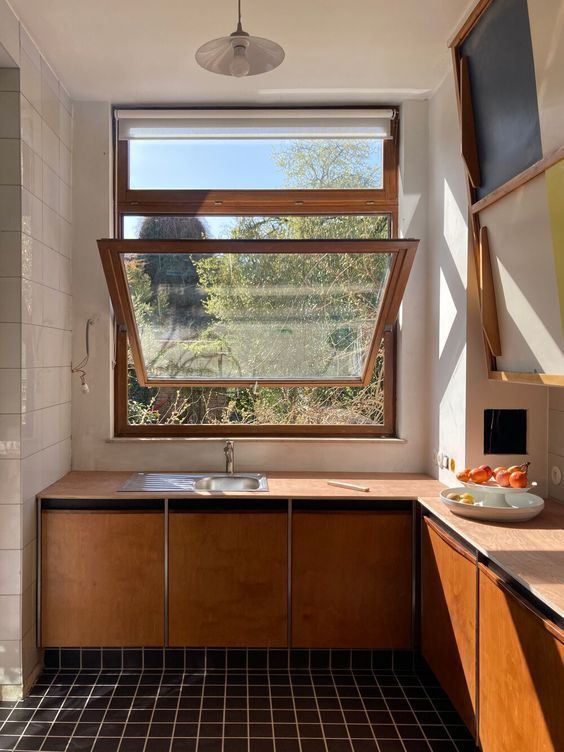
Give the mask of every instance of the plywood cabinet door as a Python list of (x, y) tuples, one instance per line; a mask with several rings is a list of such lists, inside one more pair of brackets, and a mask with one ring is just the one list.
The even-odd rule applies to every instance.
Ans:
[(48, 510), (42, 512), (41, 549), (41, 623), (42, 643), (43, 647), (94, 646), (159, 646), (164, 644), (164, 515), (162, 511), (90, 511)]
[(222, 511), (171, 511), (169, 525), (170, 554), (169, 559), (169, 640), (171, 646), (244, 647), (287, 647), (288, 571), (287, 513), (283, 511)]
[(477, 558), (462, 547), (429, 517), (425, 517), (422, 532), (421, 563), (421, 652), (469, 729), (475, 734), (477, 582)]
[(412, 560), (411, 511), (334, 511), (322, 509), (295, 511), (293, 515), (292, 550), (292, 629), (293, 648), (410, 648), (412, 644), (411, 615), (411, 566)]
[(483, 752), (561, 752), (564, 748), (564, 632), (540, 614), (488, 569), (480, 565), (480, 616), (480, 680), (479, 697), (480, 719), (480, 738)]

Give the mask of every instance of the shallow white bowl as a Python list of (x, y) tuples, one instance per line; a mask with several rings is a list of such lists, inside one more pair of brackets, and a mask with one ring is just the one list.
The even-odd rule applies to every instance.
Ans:
[(491, 503), (495, 496), (483, 491), (483, 487), (478, 485), (471, 491), (476, 500), (474, 504), (467, 504), (446, 498), (448, 493), (454, 493), (461, 494), (467, 492), (467, 483), (465, 486), (446, 489), (440, 493), (441, 500), (453, 513), (466, 518), (502, 522), (517, 522), (529, 520), (541, 513), (544, 508), (544, 500), (538, 496), (525, 492), (509, 497), (505, 506), (500, 506)]

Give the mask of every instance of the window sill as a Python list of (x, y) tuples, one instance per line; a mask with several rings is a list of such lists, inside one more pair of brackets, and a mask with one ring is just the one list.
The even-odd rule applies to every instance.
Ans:
[[(398, 444), (402, 445), (408, 443), (406, 439), (393, 437), (247, 437), (239, 436), (232, 439), (238, 443), (292, 443), (296, 442), (303, 443), (348, 443)], [(137, 444), (148, 443), (179, 444), (197, 442), (224, 443), (226, 439), (231, 438), (227, 432), (224, 437), (114, 437), (106, 439), (106, 443), (124, 444), (129, 443)]]

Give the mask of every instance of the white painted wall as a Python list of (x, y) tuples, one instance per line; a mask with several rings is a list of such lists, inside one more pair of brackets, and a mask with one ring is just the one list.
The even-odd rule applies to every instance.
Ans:
[[(549, 492), (552, 497), (564, 503), (564, 388), (553, 387), (549, 391), (549, 419), (548, 442), (548, 458)], [(551, 472), (554, 467), (559, 468), (562, 479), (558, 484), (553, 481), (551, 477)]]
[[(74, 173), (74, 240), (75, 254), (73, 289), (75, 298), (74, 315), (73, 360), (78, 360), (83, 354), (85, 321), (89, 316), (97, 319), (92, 334), (92, 354), (88, 370), (89, 396), (80, 392), (78, 380), (73, 383), (73, 469), (181, 469), (202, 470), (221, 469), (223, 461), (222, 439), (153, 441), (125, 440), (108, 441), (112, 436), (111, 377), (112, 344), (109, 299), (95, 240), (110, 235), (111, 217), (111, 146), (110, 109), (108, 103), (76, 102), (75, 107)], [(425, 313), (426, 267), (427, 106), (425, 102), (407, 102), (402, 110), (401, 193), (401, 235), (423, 238), (408, 286), (401, 315), (398, 348), (399, 374), (398, 391), (399, 435), (405, 442), (390, 442), (375, 440), (289, 441), (257, 439), (237, 441), (237, 466), (242, 470), (280, 470), (423, 471), (428, 450), (427, 358), (422, 328)]]
[[(547, 493), (547, 433), (548, 389), (543, 387), (501, 383), (488, 380), (479, 314), (476, 275), (473, 259), (467, 250), (467, 199), (453, 76), (450, 72), (429, 102), (429, 269), (427, 345), (430, 357), (430, 416), (429, 449), (438, 449), (454, 459), (458, 468), (477, 465), (487, 462), (495, 465), (510, 464), (527, 459), (531, 462), (531, 478), (538, 481), (540, 493)], [(522, 408), (527, 410), (528, 418), (527, 457), (483, 455), (483, 410), (488, 409)], [(455, 476), (447, 470), (440, 470), (439, 477), (444, 483), (455, 484)], [(432, 455), (428, 460), (428, 469), (433, 475), (438, 472)]]

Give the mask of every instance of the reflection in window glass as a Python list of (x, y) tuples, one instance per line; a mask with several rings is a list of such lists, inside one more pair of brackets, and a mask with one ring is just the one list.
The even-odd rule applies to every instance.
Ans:
[(305, 139), (301, 138), (275, 139), (197, 138), (182, 140), (152, 139), (132, 140), (129, 145), (129, 185), (131, 189), (182, 190), (269, 189), (381, 189), (383, 185), (383, 140), (374, 138)]
[(249, 253), (167, 254), (128, 253), (123, 258), (148, 379), (183, 380), (189, 379), (296, 380), (360, 379), (364, 372), (393, 258), (392, 253), (276, 253)]
[(124, 216), (123, 237), (127, 239), (315, 239), (384, 239), (390, 237), (390, 217), (387, 213), (378, 215), (242, 216)]

